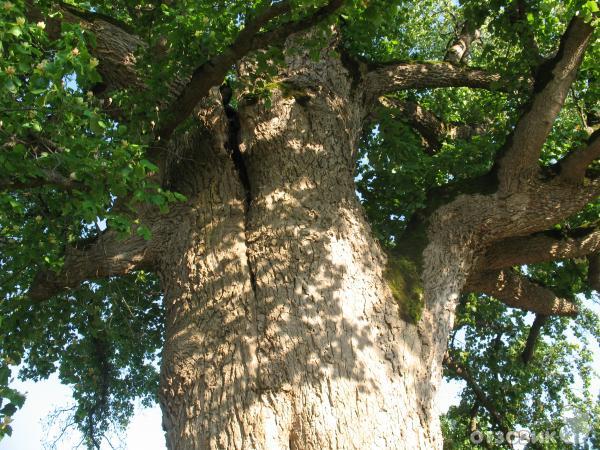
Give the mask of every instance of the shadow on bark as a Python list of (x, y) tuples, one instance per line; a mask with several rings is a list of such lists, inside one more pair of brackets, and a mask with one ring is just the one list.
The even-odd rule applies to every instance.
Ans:
[(196, 183), (185, 212), (173, 219), (172, 240), (160, 262), (160, 273), (165, 291), (167, 339), (163, 354), (161, 400), (169, 448), (264, 448), (269, 445), (297, 449), (351, 447), (395, 448), (408, 439), (418, 445), (433, 441), (428, 426), (434, 393), (429, 382), (430, 372), (422, 363), (430, 353), (415, 325), (402, 321), (397, 306), (384, 279), (385, 258), (372, 235), (354, 191), (353, 169), (360, 111), (333, 91), (325, 93), (309, 87), (302, 91), (302, 101), (276, 91), (271, 108), (250, 102), (240, 104), (239, 149), (249, 183), (241, 183), (239, 171), (222, 141), (199, 147), (203, 157), (194, 156), (195, 165), (183, 162), (177, 170), (194, 171)]

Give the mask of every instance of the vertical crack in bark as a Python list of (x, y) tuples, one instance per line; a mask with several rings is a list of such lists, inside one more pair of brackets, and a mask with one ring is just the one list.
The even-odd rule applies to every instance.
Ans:
[(238, 113), (230, 103), (232, 95), (231, 87), (225, 83), (220, 89), (224, 108), (228, 123), (228, 133), (226, 147), (230, 154), (244, 192), (244, 228), (246, 248), (246, 255), (251, 286), (255, 297), (257, 292), (257, 285), (255, 272), (250, 259), (248, 241), (249, 213), (252, 199), (250, 181), (244, 157), (240, 150), (239, 142), (240, 128), (240, 122)]

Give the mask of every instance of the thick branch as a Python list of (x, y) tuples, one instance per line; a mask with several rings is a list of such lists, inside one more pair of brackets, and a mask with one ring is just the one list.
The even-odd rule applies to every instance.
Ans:
[(502, 240), (495, 243), (488, 249), (477, 265), (479, 271), (501, 269), (519, 265), (524, 265), (550, 261), (559, 259), (580, 258), (600, 251), (600, 230), (591, 227), (572, 230), (567, 234), (554, 231), (542, 232), (527, 236), (515, 237)]
[[(531, 226), (513, 235), (518, 235), (543, 231), (567, 219), (571, 216), (581, 211), (588, 203), (596, 201), (600, 195), (600, 178), (590, 177), (583, 183), (576, 184), (563, 182), (560, 178), (554, 178), (547, 181), (543, 181), (532, 192), (529, 205), (531, 210), (530, 219)], [(532, 181), (533, 187), (538, 182)], [(516, 194), (515, 198), (520, 197)]]
[(424, 88), (453, 87), (465, 87), (491, 89), (500, 87), (501, 81), (500, 75), (480, 69), (473, 68), (459, 67), (447, 62), (400, 62), (396, 63), (390, 63), (378, 66), (366, 74), (363, 82), (369, 98), (375, 99), (384, 94), (400, 90)]
[(157, 133), (161, 140), (167, 139), (181, 123), (189, 117), (200, 100), (206, 96), (211, 88), (220, 84), (233, 65), (245, 56), (252, 52), (269, 46), (281, 44), (292, 34), (309, 29), (337, 11), (343, 5), (343, 0), (330, 0), (328, 3), (303, 19), (282, 24), (273, 30), (264, 32), (259, 31), (270, 21), (291, 11), (290, 2), (286, 1), (274, 4), (247, 24), (240, 32), (234, 42), (222, 52), (195, 69), (189, 82), (168, 110), (162, 123)]
[(566, 182), (578, 183), (582, 181), (589, 166), (596, 160), (600, 158), (600, 129), (594, 132), (590, 137), (586, 146), (571, 153), (560, 162), (560, 178)]
[(77, 9), (73, 6), (62, 3), (59, 9), (61, 16), (49, 17), (44, 17), (35, 6), (35, 2), (29, 1), (27, 13), (29, 20), (34, 21), (44, 20), (46, 24), (46, 31), (51, 40), (60, 38), (61, 25), (63, 21), (69, 23), (78, 23), (85, 29), (93, 33), (96, 39), (96, 45), (89, 49), (91, 54), (99, 60), (98, 71), (102, 78), (102, 86), (96, 87), (98, 91), (108, 92), (119, 89), (128, 88), (141, 88), (143, 85), (135, 69), (135, 52), (141, 47), (147, 46), (143, 40), (126, 29), (125, 26), (107, 17)]
[(516, 192), (520, 189), (520, 185), (531, 179), (539, 170), (538, 162), (540, 151), (550, 132), (554, 122), (563, 105), (570, 87), (575, 78), (591, 36), (593, 28), (579, 17), (574, 17), (563, 36), (557, 56), (540, 67), (534, 85), (534, 95), (528, 110), (522, 115), (517, 124), (510, 140), (499, 162), (498, 169), (498, 176), (500, 183), (500, 192)]
[(477, 417), (479, 409), (479, 405), (477, 401), (473, 404), (473, 405), (470, 411), (470, 416), (469, 427), (468, 432), (471, 433), (476, 432), (478, 428)]
[(578, 311), (576, 306), (567, 300), (556, 296), (551, 290), (535, 283), (523, 276), (512, 270), (500, 270), (475, 273), (470, 276), (464, 289), (465, 292), (477, 292), (492, 296), (509, 306), (529, 311), (543, 315), (550, 315), (571, 316), (576, 315)]
[(472, 136), (482, 134), (485, 130), (483, 126), (477, 125), (446, 123), (441, 120), (433, 113), (412, 102), (406, 101), (402, 101), (386, 97), (380, 97), (379, 101), (382, 106), (392, 109), (399, 114), (401, 118), (409, 124), (420, 134), (423, 139), (426, 152), (431, 155), (437, 152), (445, 139), (468, 139)]
[(468, 57), (472, 43), (480, 38), (480, 32), (476, 27), (472, 26), (469, 22), (465, 22), (462, 27), (460, 32), (456, 38), (449, 47), (445, 55), (444, 60), (454, 64), (465, 63)]
[(521, 357), (522, 362), (526, 365), (532, 360), (535, 350), (536, 345), (540, 335), (541, 329), (548, 319), (548, 316), (537, 314), (533, 323), (530, 328), (525, 346), (523, 351)]
[(600, 249), (598, 252), (588, 256), (588, 283), (591, 288), (599, 292), (600, 292)]
[(139, 236), (133, 236), (121, 241), (115, 232), (108, 232), (103, 234), (93, 243), (86, 248), (71, 247), (67, 249), (63, 269), (58, 273), (48, 270), (43, 270), (37, 273), (29, 290), (29, 297), (36, 301), (45, 300), (68, 289), (76, 288), (85, 280), (104, 278), (117, 275), (122, 275), (138, 269), (150, 268), (152, 263), (150, 242)]

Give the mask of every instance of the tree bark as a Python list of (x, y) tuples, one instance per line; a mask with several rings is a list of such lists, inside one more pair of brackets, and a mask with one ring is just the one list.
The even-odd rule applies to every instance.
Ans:
[[(272, 94), (270, 108), (250, 98), (242, 99), (235, 118), (216, 108), (210, 138), (203, 146), (201, 161), (194, 170), (197, 182), (185, 213), (173, 221), (172, 242), (158, 264), (165, 291), (167, 334), (163, 357), (160, 395), (169, 449), (251, 449), (442, 448), (441, 436), (435, 406), (435, 392), (441, 381), (441, 366), (453, 312), (447, 299), (457, 300), (460, 276), (436, 276), (425, 282), (425, 307), (418, 325), (402, 318), (401, 308), (388, 285), (385, 256), (372, 235), (354, 191), (355, 151), (364, 115), (360, 96), (339, 59), (324, 58), (318, 63), (301, 54), (288, 62), (288, 76)], [(446, 251), (437, 244), (428, 247), (431, 261), (446, 263)], [(226, 125), (238, 120), (239, 134), (227, 133)], [(440, 273), (432, 266), (428, 273)]]

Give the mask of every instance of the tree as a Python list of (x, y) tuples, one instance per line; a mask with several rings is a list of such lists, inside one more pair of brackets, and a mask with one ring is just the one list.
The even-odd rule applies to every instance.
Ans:
[[(586, 310), (574, 294), (598, 289), (600, 239), (598, 207), (598, 61), (600, 50), (594, 29), (599, 5), (593, 1), (434, 2), (326, 1), (126, 2), (4, 2), (2, 6), (1, 114), (0, 229), (2, 276), (2, 386), (8, 383), (7, 365), (24, 363), (24, 376), (42, 378), (59, 367), (62, 381), (76, 384), (74, 421), (84, 430), (87, 446), (96, 448), (110, 421), (122, 424), (131, 412), (131, 398), (158, 395), (169, 449), (228, 448), (442, 448), (442, 435), (435, 402), (445, 363), (450, 373), (468, 381), (473, 412), (503, 431), (507, 425), (491, 400), (484, 396), (485, 372), (475, 377), (465, 363), (495, 364), (473, 349), (471, 361), (448, 343), (460, 303), (459, 319), (474, 326), (478, 316), (488, 329), (505, 330), (507, 313), (488, 297), (536, 315), (520, 362), (527, 368), (542, 328)], [(555, 281), (566, 266), (577, 267), (578, 286)], [(13, 391), (0, 392), (11, 401), (7, 416), (23, 401)], [(454, 411), (444, 427), (450, 440), (460, 413)], [(522, 313), (517, 324), (521, 334), (527, 325)], [(160, 379), (152, 365), (160, 358)], [(580, 364), (581, 374), (589, 369), (589, 360)]]

